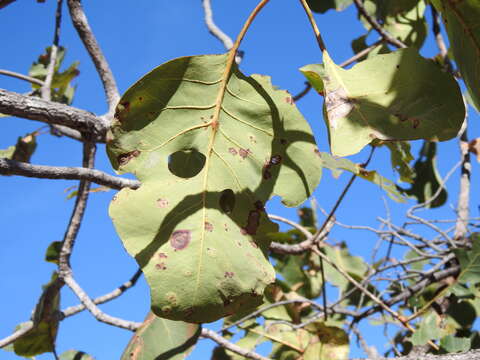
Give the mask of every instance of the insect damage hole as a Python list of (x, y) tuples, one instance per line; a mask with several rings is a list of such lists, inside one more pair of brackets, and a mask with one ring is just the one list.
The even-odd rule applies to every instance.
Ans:
[(205, 164), (206, 160), (205, 156), (201, 153), (194, 149), (185, 149), (173, 153), (169, 156), (168, 161), (168, 168), (172, 174), (182, 178), (191, 178), (197, 175), (203, 168)]
[(219, 203), (221, 209), (225, 214), (229, 214), (233, 212), (235, 205), (235, 201), (236, 201), (234, 192), (230, 189), (226, 189), (222, 191), (220, 196)]

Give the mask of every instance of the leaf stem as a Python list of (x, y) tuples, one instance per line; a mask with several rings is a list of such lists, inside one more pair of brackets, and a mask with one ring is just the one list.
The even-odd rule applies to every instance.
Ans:
[(319, 47), (322, 52), (322, 53), (327, 50), (324, 42), (321, 36), (321, 34), (316, 23), (310, 8), (307, 3), (306, 0), (299, 0), (302, 5), (306, 13), (311, 25), (318, 43)]

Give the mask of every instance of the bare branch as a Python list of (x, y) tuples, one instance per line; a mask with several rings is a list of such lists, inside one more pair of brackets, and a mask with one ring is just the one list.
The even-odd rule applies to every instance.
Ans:
[(364, 56), (365, 56), (373, 50), (384, 41), (381, 39), (376, 42), (368, 47), (359, 52), (339, 65), (341, 67), (345, 67), (353, 63), (353, 62), (357, 61)]
[(211, 0), (202, 0), (203, 7), (205, 16), (205, 23), (210, 33), (215, 37), (222, 42), (227, 51), (231, 49), (233, 45), (232, 39), (219, 28), (215, 23), (213, 19), (213, 14), (211, 6)]
[(269, 358), (263, 356), (258, 354), (253, 351), (244, 349), (235, 344), (232, 343), (225, 338), (221, 336), (214, 331), (206, 328), (202, 328), (201, 337), (208, 338), (214, 341), (218, 344), (227, 349), (235, 353), (250, 359), (257, 360), (269, 360)]
[(39, 98), (26, 96), (21, 94), (2, 89), (0, 89), (0, 113), (27, 119), (40, 121), (44, 123), (62, 125), (84, 132), (91, 133), (104, 141), (108, 126), (106, 121), (90, 112), (62, 104), (43, 100)]
[(311, 90), (312, 86), (308, 81), (306, 82), (305, 83), (305, 87), (301, 92), (296, 95), (292, 97), (293, 101), (296, 102), (305, 96)]
[(28, 163), (16, 161), (8, 159), (0, 158), (0, 175), (17, 175), (29, 177), (49, 179), (82, 180), (87, 180), (97, 184), (107, 186), (113, 189), (120, 189), (127, 187), (134, 189), (138, 188), (140, 185), (140, 181), (113, 176), (98, 170), (79, 167), (60, 167), (40, 165), (33, 165)]
[(117, 86), (112, 72), (89, 25), (80, 0), (68, 0), (68, 5), (73, 24), (76, 29), (79, 36), (83, 42), (94, 64), (101, 79), (105, 92), (109, 108), (109, 113), (113, 114), (115, 108), (120, 98)]
[[(120, 286), (109, 293), (96, 298), (92, 300), (94, 304), (98, 305), (103, 303), (108, 302), (120, 296), (127, 290), (135, 285), (142, 273), (142, 272), (139, 268), (131, 279), (124, 283)], [(76, 314), (86, 309), (85, 304), (81, 304), (69, 307), (61, 312), (61, 318), (65, 318)]]
[(470, 163), (469, 143), (467, 133), (467, 125), (466, 123), (459, 139), (459, 143), (461, 160), (461, 165), (460, 188), (458, 197), (457, 212), (457, 219), (454, 236), (455, 240), (466, 243), (464, 239), (468, 232), (468, 226), (470, 213), (469, 209), (470, 193), (471, 161)]
[(38, 79), (25, 75), (15, 72), (7, 70), (0, 69), (0, 75), (3, 75), (12, 77), (27, 81), (34, 84), (41, 86), (43, 86), (44, 82)]
[(406, 48), (407, 46), (401, 41), (392, 37), (388, 32), (384, 30), (380, 24), (371, 16), (367, 12), (363, 5), (362, 0), (353, 0), (359, 12), (366, 20), (379, 34), (384, 40), (393, 45), (399, 48)]
[[(480, 350), (472, 350), (467, 352), (461, 353), (451, 353), (439, 355), (427, 354), (422, 355), (416, 354), (409, 356), (400, 356), (393, 359), (398, 360), (480, 360)], [(351, 360), (390, 360), (393, 358), (385, 358), (381, 357), (376, 359), (372, 358), (363, 359), (357, 358)]]
[(133, 331), (137, 330), (141, 325), (143, 323), (129, 321), (111, 316), (101, 311), (83, 289), (79, 285), (74, 279), (71, 275), (66, 275), (68, 276), (63, 277), (64, 282), (68, 285), (77, 296), (82, 303), (88, 310), (98, 321), (114, 326), (122, 328)]

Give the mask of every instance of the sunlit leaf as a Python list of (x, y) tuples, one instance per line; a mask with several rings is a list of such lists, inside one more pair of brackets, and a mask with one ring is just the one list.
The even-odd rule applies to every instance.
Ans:
[(53, 241), (48, 247), (46, 251), (45, 257), (45, 261), (55, 263), (53, 264), (58, 264), (59, 257), (63, 242), (59, 241)]
[(384, 144), (389, 148), (392, 168), (399, 173), (400, 177), (400, 181), (404, 182), (413, 183), (413, 178), (415, 174), (409, 163), (414, 159), (410, 151), (410, 143), (403, 141), (395, 141), (393, 142), (389, 141)]
[(421, 321), (418, 325), (416, 331), (412, 334), (410, 339), (413, 345), (425, 345), (428, 341), (437, 339), (442, 336), (442, 332), (439, 326), (440, 319), (432, 310), (428, 314), (423, 317)]
[(465, 352), (471, 349), (471, 339), (469, 338), (460, 337), (456, 337), (453, 335), (449, 335), (440, 339), (440, 345), (442, 349), (449, 353), (461, 352)]
[(201, 329), (199, 325), (159, 318), (150, 312), (141, 327), (135, 333), (126, 348), (121, 358), (123, 360), (149, 360), (153, 359), (172, 360), (184, 360), (192, 350), (200, 335)]
[(472, 288), (474, 284), (480, 283), (480, 233), (473, 233), (470, 238), (472, 245), (472, 249), (465, 249), (459, 248), (454, 250), (456, 256), (460, 264), (461, 271), (457, 279), (457, 284), (453, 285), (452, 292), (458, 295), (459, 288), (458, 284), (463, 284), (467, 285), (467, 288)]
[(317, 74), (323, 79), (325, 98), (326, 120), (332, 154), (338, 156), (345, 156), (355, 154), (374, 139), (387, 140), (406, 140), (425, 139), (438, 141), (447, 140), (456, 136), (464, 120), (465, 108), (458, 84), (450, 74), (445, 73), (431, 61), (423, 58), (413, 49), (407, 48), (388, 54), (375, 56), (357, 64), (349, 70), (345, 70), (333, 63), (327, 52), (324, 52), (324, 70)]
[(207, 322), (261, 304), (264, 287), (274, 281), (274, 271), (267, 258), (267, 251), (270, 241), (266, 234), (277, 231), (277, 226), (269, 220), (264, 211), (265, 201), (277, 194), (286, 206), (297, 206), (311, 195), (320, 178), (321, 164), (311, 129), (296, 108), (290, 95), (273, 87), (267, 77), (258, 76), (246, 77), (235, 66), (229, 71), (226, 55), (207, 55), (175, 59), (153, 70), (127, 91), (120, 101), (107, 150), (112, 164), (120, 173), (131, 172), (143, 183), (138, 190), (123, 189), (114, 198), (110, 207), (110, 214), (126, 249), (139, 263), (151, 288), (152, 309), (158, 316), (193, 322)]
[(310, 325), (306, 328), (315, 336), (311, 340), (303, 355), (303, 360), (347, 360), (349, 357), (349, 339), (347, 333), (341, 328), (333, 326), (326, 326), (324, 323), (316, 322)]
[(464, 0), (460, 1), (450, 0), (431, 0), (439, 12), (441, 12), (448, 35), (450, 45), (454, 55), (454, 59), (465, 82), (476, 108), (480, 109), (480, 76), (478, 75), (480, 71), (480, 29), (478, 23), (480, 16), (480, 2), (477, 0)]

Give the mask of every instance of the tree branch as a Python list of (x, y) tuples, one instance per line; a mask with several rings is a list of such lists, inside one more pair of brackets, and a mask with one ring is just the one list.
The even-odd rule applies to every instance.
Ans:
[(31, 120), (35, 120), (50, 124), (62, 125), (84, 132), (91, 133), (95, 136), (94, 140), (105, 140), (108, 125), (106, 121), (90, 112), (62, 104), (44, 100), (39, 98), (26, 96), (18, 93), (0, 89), (0, 113), (1, 113)]
[(109, 114), (113, 114), (116, 106), (120, 98), (117, 86), (112, 72), (89, 25), (80, 0), (68, 0), (68, 5), (73, 24), (76, 29), (79, 36), (83, 42), (97, 70), (102, 82), (109, 107)]
[(18, 175), (28, 177), (48, 179), (82, 180), (87, 180), (97, 184), (107, 186), (113, 189), (120, 189), (127, 187), (134, 189), (138, 188), (140, 185), (140, 181), (113, 176), (99, 170), (79, 167), (60, 167), (40, 165), (33, 165), (28, 163), (11, 160), (10, 159), (0, 158), (0, 175)]
[(459, 141), (461, 164), (460, 189), (459, 191), (457, 209), (457, 220), (454, 235), (454, 239), (463, 243), (467, 242), (465, 238), (468, 232), (468, 226), (470, 213), (469, 209), (470, 193), (471, 163), (470, 161), (469, 144), (467, 132), (467, 123), (465, 123), (464, 128), (460, 136)]
[[(480, 360), (480, 350), (472, 350), (467, 352), (461, 353), (453, 353), (437, 355), (430, 354), (418, 355), (418, 354), (410, 356), (402, 356), (393, 358), (393, 359), (398, 360)], [(392, 358), (385, 358), (381, 357), (376, 359), (370, 358), (364, 359), (356, 358), (351, 360), (391, 360)]]
[(206, 328), (202, 328), (201, 337), (208, 338), (214, 341), (223, 347), (235, 353), (250, 359), (257, 360), (269, 360), (269, 358), (263, 356), (258, 354), (253, 351), (243, 349), (237, 345), (232, 343), (212, 330)]

